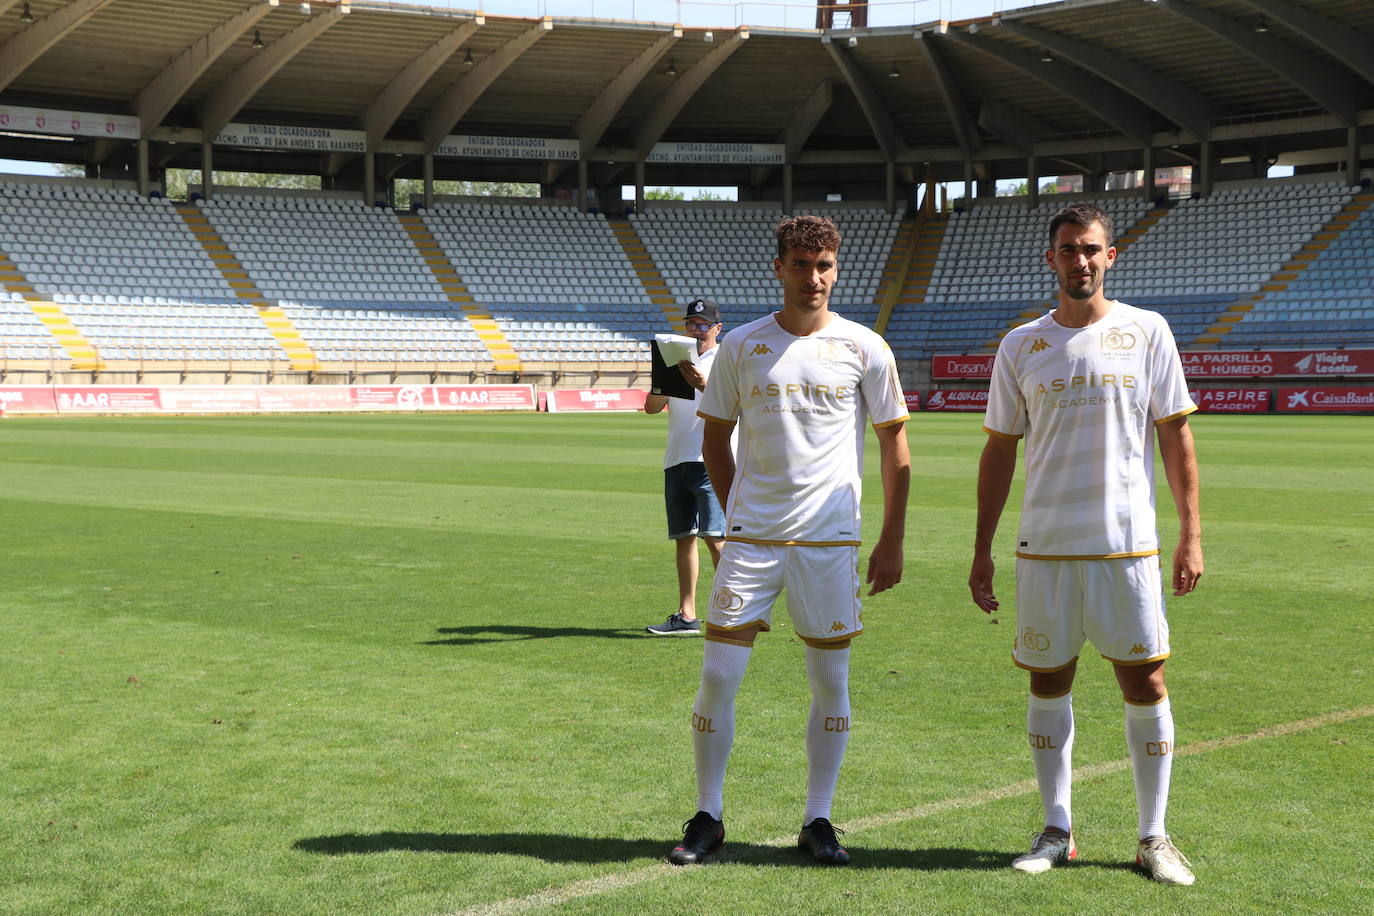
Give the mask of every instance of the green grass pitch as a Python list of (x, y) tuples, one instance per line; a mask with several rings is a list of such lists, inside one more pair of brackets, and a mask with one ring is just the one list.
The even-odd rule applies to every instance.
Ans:
[[(1132, 870), (1135, 819), (1119, 701), (1106, 663), (1086, 654), (1076, 690), (1079, 864), (1032, 879), (1006, 868), (1041, 820), (1024, 739), (1025, 675), (1010, 664), (1012, 510), (1000, 530), (1002, 619), (995, 622), (972, 606), (966, 590), (980, 416), (923, 414), (909, 424), (914, 463), (905, 582), (868, 603), (853, 662), (854, 729), (834, 813), (856, 862), (844, 871), (813, 868), (793, 848), (804, 796), (805, 680), (802, 651), (781, 610), (756, 649), (738, 704), (738, 736), (726, 787), (727, 849), (715, 865), (677, 870), (661, 863), (696, 801), (688, 726), (702, 643), (643, 636), (676, 601), (661, 502), (662, 417), (521, 415), (18, 419), (0, 421), (3, 658), (0, 912), (30, 914), (433, 914), (463, 912), (655, 913), (1354, 912), (1374, 900), (1374, 662), (1374, 418), (1196, 417), (1208, 569), (1197, 594), (1170, 604), (1175, 653), (1168, 667), (1179, 741), (1169, 828), (1199, 874), (1194, 888), (1160, 888)], [(867, 517), (874, 532), (880, 496), (870, 436)], [(1161, 491), (1161, 517), (1169, 544), (1173, 508)]]

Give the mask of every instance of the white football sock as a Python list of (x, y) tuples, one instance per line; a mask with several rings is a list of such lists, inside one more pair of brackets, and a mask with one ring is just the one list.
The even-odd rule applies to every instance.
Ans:
[(806, 650), (807, 670), (812, 696), (806, 741), (808, 764), (808, 785), (803, 827), (818, 817), (830, 818), (832, 802), (848, 739), (851, 709), (848, 688), (848, 670), (850, 649), (818, 649), (807, 645)]
[(705, 811), (717, 820), (722, 819), (724, 777), (734, 735), (734, 701), (744, 676), (752, 649), (748, 647), (705, 640), (701, 681), (692, 716), (693, 740), (698, 793), (698, 810)]
[(1044, 698), (1032, 694), (1029, 698), (1027, 720), (1028, 737), (1038, 785), (1044, 809), (1044, 825), (1061, 829), (1067, 833), (1071, 831), (1071, 804), (1072, 748), (1074, 733), (1074, 719), (1071, 693), (1056, 698)]
[(1167, 835), (1164, 824), (1170, 783), (1174, 741), (1174, 724), (1169, 700), (1167, 696), (1158, 703), (1150, 706), (1125, 704), (1125, 733), (1133, 769), (1133, 774), (1139, 821), (1139, 838)]

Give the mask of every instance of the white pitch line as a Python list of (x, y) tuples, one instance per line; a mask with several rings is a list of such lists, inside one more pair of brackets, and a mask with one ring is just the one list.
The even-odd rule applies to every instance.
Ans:
[[(448, 916), (503, 916), (561, 904), (575, 899), (621, 890), (660, 878), (683, 874), (691, 870), (660, 863), (627, 871), (614, 872), (566, 885), (550, 888), (527, 896), (491, 902), (444, 914)], [(872, 815), (846, 822), (846, 832), (851, 833), (920, 819), (956, 810), (981, 806), (1035, 792), (1038, 786), (1033, 778), (955, 798), (949, 798), (889, 813)], [(1342, 722), (1374, 716), (1374, 705), (1345, 710), (1339, 710), (1308, 718), (1266, 727), (1251, 732), (1187, 744), (1176, 749), (1175, 756), (1191, 756), (1235, 747), (1257, 740), (1291, 735)], [(1092, 779), (1129, 770), (1129, 757), (1076, 768), (1073, 773), (1074, 780)], [(795, 842), (795, 833), (762, 841), (762, 846), (784, 846)]]

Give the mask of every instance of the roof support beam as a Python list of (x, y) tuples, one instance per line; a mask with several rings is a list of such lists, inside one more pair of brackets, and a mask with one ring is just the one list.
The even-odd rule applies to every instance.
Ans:
[[(606, 130), (634, 90), (681, 37), (681, 29), (676, 27), (672, 32), (664, 35), (640, 53), (611, 80), (594, 101), (583, 113), (570, 133), (571, 138), (579, 140), (581, 161), (588, 160), (604, 135)], [(554, 184), (567, 166), (567, 162), (549, 162), (545, 168), (544, 184)]]
[(462, 47), (481, 26), (482, 20), (471, 20), (450, 31), (411, 61), (374, 99), (360, 118), (358, 124), (367, 134), (366, 149), (374, 152), (410, 102), (440, 67)]
[(426, 153), (432, 153), (440, 145), (471, 107), (500, 75), (548, 32), (552, 20), (544, 20), (512, 39), (476, 64), (470, 72), (448, 89), (420, 119), (419, 126)]
[(268, 3), (257, 3), (217, 26), (173, 59), (139, 94), (132, 106), (141, 123), (141, 136), (146, 139), (203, 73), (244, 34), (273, 9)]
[[(272, 10), (271, 4), (260, 2), (246, 9), (215, 27), (181, 52), (143, 88), (129, 107), (140, 118), (140, 137), (147, 140), (175, 105), (207, 69), (244, 34)], [(118, 141), (100, 140), (93, 144), (91, 161), (97, 163), (105, 161), (113, 151), (123, 145)]]
[(839, 45), (832, 41), (825, 41), (823, 46), (830, 55), (859, 103), (866, 117), (885, 160), (893, 162), (905, 148), (905, 143), (898, 133), (895, 124), (873, 87), (847, 52)]
[(268, 81), (299, 52), (325, 31), (341, 20), (347, 8), (342, 5), (336, 5), (319, 14), (314, 15), (251, 58), (210, 92), (200, 106), (199, 116), (203, 142), (213, 143), (216, 136)]
[(953, 75), (943, 57), (927, 33), (917, 31), (915, 35), (920, 47), (937, 79), (937, 84), (955, 132), (961, 150), (966, 159), (972, 159), (981, 144), (978, 133)]
[[(833, 80), (823, 79), (795, 113), (777, 140), (785, 146), (784, 163), (790, 164), (796, 161), (807, 141), (833, 103)], [(773, 166), (757, 166), (751, 171), (751, 186), (762, 186)]]
[(4, 89), (28, 67), (50, 48), (88, 18), (115, 0), (74, 0), (49, 15), (18, 31), (0, 46), (0, 90)]
[(1354, 81), (1345, 73), (1303, 52), (1284, 41), (1269, 34), (1256, 33), (1251, 25), (1196, 6), (1184, 0), (1156, 0), (1157, 5), (1186, 20), (1214, 34), (1256, 60), (1296, 87), (1334, 115), (1346, 126), (1353, 126), (1356, 116), (1356, 87)]
[(995, 99), (983, 101), (979, 112), (978, 125), (989, 132), (1009, 142), (1027, 156), (1034, 155), (1036, 141), (1038, 137), (1052, 132), (1044, 121), (1015, 107)]
[(1284, 25), (1313, 44), (1323, 48), (1368, 82), (1374, 85), (1374, 44), (1355, 33), (1288, 0), (1241, 0), (1245, 3)]
[(1098, 46), (1046, 29), (1016, 20), (1003, 19), (996, 23), (1000, 28), (1039, 44), (1056, 56), (1064, 58), (1088, 71), (1096, 74), (1170, 119), (1200, 139), (1207, 137), (1213, 112), (1208, 101), (1195, 91), (1161, 74)]
[(717, 44), (696, 63), (680, 75), (673, 85), (658, 100), (656, 104), (633, 134), (632, 142), (640, 161), (645, 160), (672, 122), (695, 94), (726, 60), (742, 47), (748, 36), (748, 30), (736, 30), (730, 38)]
[(944, 37), (974, 49), (1009, 65), (1074, 101), (1142, 146), (1148, 143), (1151, 135), (1151, 112), (1130, 96), (1108, 84), (1083, 80), (1082, 71), (1057, 61), (1045, 62), (1036, 54), (1000, 41), (951, 29)]

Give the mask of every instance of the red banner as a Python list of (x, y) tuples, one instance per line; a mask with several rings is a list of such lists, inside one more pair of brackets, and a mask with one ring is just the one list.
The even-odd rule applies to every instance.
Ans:
[(968, 380), (990, 379), (994, 358), (993, 354), (979, 355), (959, 355), (937, 354), (932, 356), (931, 376), (935, 380), (949, 380), (953, 379)]
[(1334, 386), (1315, 387), (1287, 387), (1278, 389), (1276, 397), (1276, 409), (1280, 412), (1312, 413), (1317, 412), (1374, 412), (1374, 387)]
[(347, 386), (324, 386), (283, 385), (279, 386), (258, 386), (259, 409), (263, 412), (304, 412), (349, 411), (355, 409), (351, 388)]
[(155, 413), (161, 410), (157, 387), (72, 386), (56, 386), (54, 390), (57, 408), (60, 413)]
[(909, 412), (915, 412), (919, 411), (921, 398), (920, 392), (916, 391), (907, 390), (903, 392), (906, 407)]
[(253, 413), (259, 410), (258, 390), (254, 387), (244, 386), (229, 387), (191, 386), (178, 387), (168, 386), (159, 389), (160, 410), (168, 412), (201, 413), (230, 412), (235, 413)]
[(1201, 412), (1254, 413), (1268, 413), (1270, 402), (1270, 393), (1269, 389), (1249, 388), (1214, 388), (1197, 390), (1189, 392)]
[[(1183, 351), (1180, 356), (1185, 373), (1190, 379), (1359, 377), (1374, 376), (1374, 349), (1236, 351)], [(932, 357), (931, 374), (935, 380), (989, 380), (994, 356), (985, 354), (965, 355), (937, 354)]]
[(0, 404), (4, 404), (7, 414), (31, 413), (54, 413), (57, 409), (54, 390), (49, 386), (0, 386)]
[(590, 390), (554, 390), (548, 392), (547, 405), (548, 412), (579, 412), (638, 411), (643, 409), (648, 392), (641, 389), (592, 389)]
[(501, 385), (435, 386), (291, 386), (0, 386), (0, 403), (8, 414), (47, 413), (75, 414), (321, 412), (384, 410), (535, 410), (536, 403), (533, 385)]
[(948, 411), (981, 412), (986, 411), (988, 395), (987, 390), (959, 390), (955, 391), (935, 390), (927, 394), (924, 407), (926, 411)]
[(508, 384), (499, 385), (437, 386), (433, 387), (434, 401), (432, 406), (437, 409), (480, 410), (535, 410), (537, 405), (533, 385)]
[(1314, 350), (1239, 351), (1188, 351), (1180, 353), (1185, 374), (1190, 378), (1239, 378), (1361, 376), (1374, 376), (1374, 350)]

